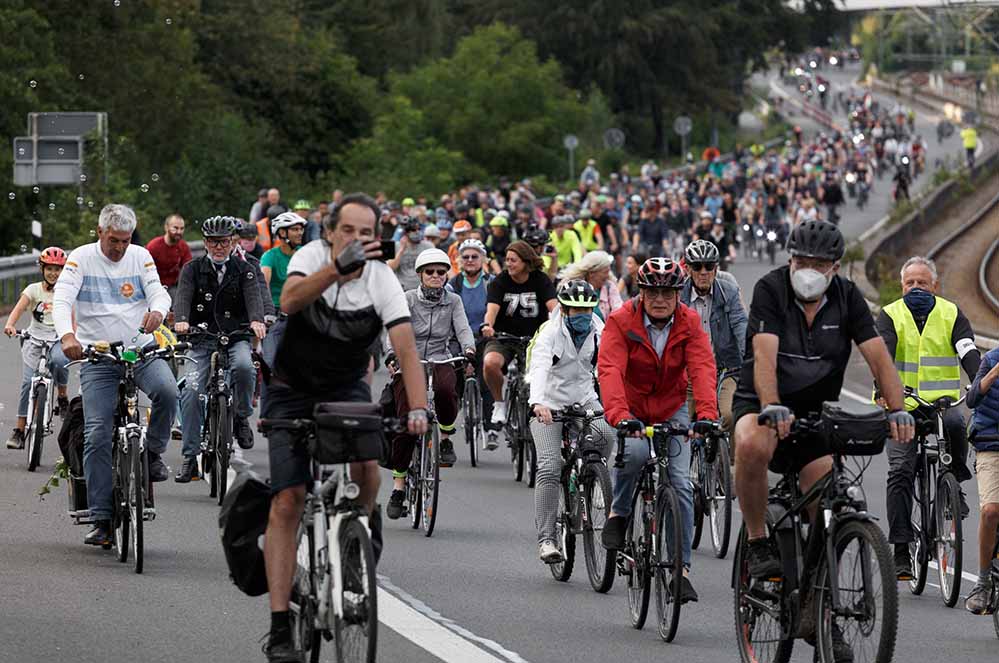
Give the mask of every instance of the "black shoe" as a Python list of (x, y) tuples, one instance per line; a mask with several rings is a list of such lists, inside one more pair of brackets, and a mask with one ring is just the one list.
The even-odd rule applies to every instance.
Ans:
[(683, 576), (681, 579), (680, 600), (681, 605), (690, 602), (698, 602), (698, 596), (687, 576)]
[(263, 648), (263, 653), (266, 655), (268, 663), (302, 663), (303, 660), (301, 652), (295, 649), (292, 641), (284, 641), (274, 642), (268, 641)]
[(175, 476), (175, 483), (187, 483), (200, 480), (198, 469), (197, 457), (185, 457), (182, 464), (181, 468)]
[(831, 639), (832, 641), (833, 659), (835, 663), (851, 663), (854, 659), (852, 648), (845, 640), (842, 632), (837, 623), (832, 625)]
[(69, 411), (69, 400), (67, 396), (57, 396), (57, 410), (56, 414), (62, 418), (68, 417)]
[(171, 440), (182, 440), (183, 436), (181, 428), (178, 426), (173, 426), (171, 429)]
[(236, 417), (234, 421), (235, 425), (236, 441), (240, 448), (247, 450), (252, 449), (254, 445), (254, 436), (251, 427), (247, 418), (240, 417)]
[(7, 449), (19, 450), (24, 449), (25, 443), (25, 435), (23, 429), (14, 428), (9, 439), (7, 440), (6, 445)]
[(110, 520), (95, 521), (94, 526), (84, 539), (84, 543), (87, 545), (110, 546), (112, 542), (112, 533)]
[(452, 442), (449, 438), (442, 438), (440, 446), (440, 463), (441, 467), (451, 467), (455, 464), (457, 459)]
[(908, 543), (896, 543), (894, 546), (894, 564), (898, 581), (909, 581), (914, 578), (913, 565)]
[(959, 489), (960, 502), (960, 506), (961, 516), (962, 520), (967, 519), (970, 513), (970, 509), (963, 489)]
[(608, 550), (620, 550), (624, 548), (625, 540), (625, 532), (627, 525), (627, 518), (622, 516), (611, 516), (605, 523), (601, 537), (601, 541), (604, 548)]
[(401, 490), (393, 490), (386, 510), (386, 514), (388, 518), (393, 520), (398, 519), (403, 515), (404, 511), (405, 491)]
[(780, 560), (770, 538), (749, 540), (746, 554), (749, 574), (753, 579), (764, 580), (772, 578), (778, 578), (783, 575)]
[(161, 458), (159, 454), (155, 454), (150, 451), (148, 461), (150, 481), (154, 483), (167, 481), (169, 477), (168, 470)]

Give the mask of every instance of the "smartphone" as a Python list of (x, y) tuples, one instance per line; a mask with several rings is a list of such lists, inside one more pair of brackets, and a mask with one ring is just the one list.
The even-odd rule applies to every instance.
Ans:
[(383, 239), (381, 242), (381, 251), (382, 255), (378, 260), (385, 261), (395, 258), (396, 252), (396, 243), (391, 239)]

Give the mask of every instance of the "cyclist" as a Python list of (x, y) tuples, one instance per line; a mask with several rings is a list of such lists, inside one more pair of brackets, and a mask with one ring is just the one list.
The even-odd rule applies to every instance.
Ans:
[[(541, 270), (542, 261), (527, 242), (518, 241), (509, 245), (505, 259), (505, 269), (489, 285), (487, 293), (487, 308), (484, 321), (479, 331), (487, 340), (483, 355), (483, 370), (484, 378), (494, 400), (494, 404), (491, 421), (498, 426), (505, 423), (507, 415), (507, 404), (503, 399), (504, 369), (516, 355), (516, 347), (507, 341), (492, 338), (497, 332), (523, 337), (532, 337), (540, 326), (547, 320), (549, 312), (556, 307), (555, 289), (553, 283)], [(495, 443), (496, 430), (489, 431), (490, 447)]]
[[(264, 355), (271, 376), (263, 399), (262, 416), (270, 418), (311, 417), (316, 403), (328, 401), (371, 402), (370, 388), (365, 379), (370, 359), (368, 349), (386, 327), (397, 356), (412, 406), (407, 419), (409, 433), (419, 435), (427, 431), (424, 373), (417, 354), (406, 299), (390, 267), (375, 259), (381, 254), (375, 228), (380, 212), (371, 197), (357, 193), (345, 195), (326, 218), (324, 240), (311, 243), (293, 256), (280, 307), (288, 317), (265, 338)], [(274, 431), (268, 438), (272, 497), (264, 548), (271, 613), (270, 635), (264, 649), (270, 663), (298, 663), (301, 654), (292, 645), (288, 608), (296, 562), (297, 533), (304, 505), (305, 485), (312, 480), (309, 453), (298, 445), (290, 432)], [(357, 502), (372, 512), (379, 485), (377, 461), (351, 464), (351, 476), (361, 489)]]
[[(264, 323), (265, 310), (253, 265), (233, 254), (232, 247), (236, 225), (231, 217), (217, 216), (205, 220), (201, 227), (207, 254), (187, 264), (182, 270), (174, 309), (176, 334), (184, 334), (201, 325), (211, 333), (233, 332), (248, 323), (259, 340), (267, 333)], [(210, 359), (216, 344), (210, 339), (196, 338), (190, 353), (197, 362), (189, 365), (186, 389), (181, 395), (183, 446), (183, 463), (175, 478), (177, 484), (199, 479), (197, 459), (199, 455), (203, 414), (200, 398), (206, 392), (212, 369)], [(229, 363), (233, 384), (234, 436), (242, 449), (252, 449), (254, 440), (249, 418), (252, 413), (252, 400), (256, 383), (256, 369), (253, 364), (249, 340), (233, 341), (228, 347)]]
[(248, 227), (255, 234), (256, 230), (254, 225), (248, 223), (243, 219), (228, 217), (232, 219), (237, 232), (232, 236), (232, 253), (247, 263), (252, 267), (257, 286), (261, 293), (261, 298), (264, 310), (264, 321), (266, 325), (272, 324), (276, 319), (277, 310), (272, 301), (269, 287), (263, 274), (259, 259), (251, 252), (244, 248), (245, 237), (243, 236)]
[[(466, 375), (474, 374), (475, 342), (460, 296), (445, 289), (451, 259), (440, 249), (428, 249), (418, 256), (415, 266), (422, 285), (405, 293), (419, 357), (424, 360), (438, 360), (451, 358), (450, 347), (455, 338), (467, 361)], [(456, 385), (456, 372), (451, 365), (438, 365), (433, 368), (434, 394), (434, 405), (441, 437), (440, 448), (440, 467), (452, 467), (457, 460), (450, 436), (455, 432), (454, 422), (458, 414), (458, 395)], [(405, 494), (405, 477), (418, 437), (401, 433), (394, 438), (389, 466), (393, 473), (393, 488), (386, 514), (391, 520), (402, 516)], [(401, 379), (395, 378), (391, 385), (398, 417), (408, 416), (409, 402), (406, 385)], [(392, 356), (390, 346), (389, 351), (390, 365)]]
[(611, 274), (611, 266), (614, 259), (610, 254), (602, 250), (598, 250), (587, 253), (580, 261), (571, 264), (563, 271), (562, 280), (582, 279), (592, 286), (598, 294), (599, 303), (595, 312), (604, 322), (611, 313), (622, 305), (623, 301), (616, 281)]
[[(142, 346), (153, 340), (150, 334), (160, 326), (170, 308), (170, 297), (160, 282), (152, 257), (145, 248), (129, 243), (137, 222), (134, 211), (125, 205), (109, 204), (99, 214), (97, 242), (81, 246), (71, 252), (54, 290), (52, 318), (65, 355), (70, 360), (83, 359), (83, 345), (99, 341), (120, 342)], [(111, 543), (112, 435), (118, 388), (123, 370), (121, 366), (101, 362), (83, 364), (80, 374), (84, 414), (84, 469), (90, 510), (96, 524), (83, 540), (90, 545), (107, 545)], [(178, 405), (176, 381), (166, 361), (157, 358), (134, 367), (137, 386), (150, 397), (152, 407), (147, 430), (148, 468), (150, 480), (157, 483), (168, 479), (168, 471), (160, 456), (166, 449)]]
[[(960, 398), (960, 368), (971, 378), (976, 375), (981, 359), (970, 322), (955, 304), (939, 296), (939, 283), (935, 262), (916, 255), (906, 261), (900, 271), (903, 297), (884, 307), (877, 321), (877, 329), (894, 361), (903, 384), (917, 391), (921, 398), (929, 402), (946, 397), (955, 401)], [(887, 445), (889, 468), (887, 479), (887, 513), (890, 542), (894, 544), (894, 561), (899, 580), (910, 581), (913, 572), (909, 544), (915, 537), (911, 523), (917, 455), (917, 446), (889, 441)], [(959, 483), (972, 478), (966, 464), (968, 443), (964, 420), (958, 408), (950, 408), (943, 415), (944, 426), (951, 444), (952, 468)], [(906, 399), (905, 409), (918, 419), (935, 417), (935, 412), (923, 410), (914, 400)], [(968, 509), (962, 489), (961, 494), (962, 517), (967, 517)]]
[(999, 436), (999, 348), (994, 348), (985, 355), (969, 391), (967, 403), (974, 411), (971, 427), (971, 437), (976, 449), (976, 468), (980, 501), (979, 546), (979, 578), (966, 601), (966, 609), (973, 614), (986, 614), (994, 588), (991, 576), (992, 554), (995, 549), (997, 529), (999, 529), (999, 441), (991, 440), (975, 441), (977, 435)]
[(263, 250), (257, 239), (257, 230), (255, 225), (244, 221), (239, 226), (237, 230), (238, 236), (238, 246), (242, 249), (245, 254), (251, 255), (259, 261), (263, 255)]
[(601, 228), (598, 222), (593, 219), (592, 210), (585, 208), (579, 211), (579, 219), (571, 226), (581, 240), (583, 249), (587, 251), (593, 251), (604, 248), (604, 242)]
[(531, 226), (524, 231), (522, 239), (530, 246), (541, 259), (541, 264), (544, 272), (554, 283), (559, 266), (556, 247), (550, 243), (551, 236), (549, 232), (537, 226)]
[(968, 125), (959, 132), (966, 155), (967, 166), (971, 169), (974, 165), (975, 159), (975, 155), (978, 145), (978, 138), (977, 131), (974, 126)]
[[(553, 412), (578, 404), (589, 409), (600, 409), (601, 405), (594, 388), (593, 374), (603, 322), (593, 313), (599, 301), (597, 291), (585, 280), (564, 280), (557, 291), (559, 310), (539, 328), (528, 349), (530, 396), (529, 401), (535, 416), (529, 424), (537, 451), (538, 462), (535, 497), (540, 560), (546, 563), (562, 562), (564, 552), (555, 538), (555, 524), (559, 506), (560, 477), (562, 470), (562, 423), (553, 421)], [(606, 456), (616, 433), (604, 419), (593, 421), (596, 435), (594, 440), (602, 449), (602, 455)]]
[[(680, 302), (678, 295), (685, 278), (682, 267), (669, 258), (649, 258), (637, 273), (639, 296), (628, 301), (608, 318), (597, 363), (606, 421), (615, 426), (626, 420), (638, 420), (649, 424), (667, 422), (689, 428), (691, 419), (686, 400), (688, 376), (693, 385), (697, 419), (717, 420), (716, 373), (710, 343), (694, 312)], [(624, 448), (624, 468), (615, 470), (611, 511), (602, 534), (602, 544), (610, 551), (624, 548), (625, 532), (636, 481), (649, 458), (648, 446), (644, 443), (631, 443)], [(689, 579), (693, 527), (693, 498), (690, 477), (690, 444), (680, 437), (670, 439), (669, 478), (678, 496), (682, 525), (683, 575), (680, 602), (696, 601), (698, 597)]]
[(396, 245), (396, 254), (394, 258), (387, 261), (388, 266), (393, 270), (403, 290), (407, 291), (419, 287), (420, 283), (418, 275), (415, 270), (415, 264), (418, 257), (423, 251), (436, 247), (424, 238), (420, 222), (417, 218), (404, 217), (399, 220), (399, 227), (402, 231)]
[(461, 273), (461, 268), (459, 256), (459, 249), (462, 243), (470, 238), (473, 227), (469, 221), (464, 219), (455, 222), (453, 226), (453, 232), (455, 240), (451, 245), (443, 249), (447, 254), (450, 260), (451, 269), (454, 274)]
[[(3, 332), (10, 338), (16, 334), (16, 324), (25, 311), (31, 311), (31, 318), (27, 330), (33, 339), (44, 341), (58, 341), (52, 315), (54, 287), (66, 263), (66, 254), (61, 248), (53, 246), (43, 250), (37, 259), (43, 280), (31, 284), (26, 287), (9, 315)], [(27, 342), (22, 344), (23, 373), (16, 425), (5, 446), (10, 449), (23, 449), (25, 441), (24, 433), (27, 423), (30, 385), (39, 363), (43, 349), (34, 343)], [(51, 346), (47, 360), (48, 369), (57, 386), (57, 411), (65, 416), (69, 403), (67, 395), (68, 371), (65, 367), (67, 361), (59, 344), (55, 343)]]
[(293, 255), (302, 245), (307, 220), (292, 212), (283, 212), (272, 221), (271, 226), (274, 236), (281, 240), (281, 243), (265, 252), (261, 259), (261, 269), (269, 286), (272, 300), (275, 307), (279, 306), (282, 289), (287, 278), (288, 266)]
[(697, 312), (702, 327), (707, 334), (712, 346), (718, 373), (726, 372), (726, 376), (719, 386), (719, 406), (723, 427), (730, 432), (734, 423), (732, 419), (732, 402), (736, 387), (735, 369), (741, 366), (745, 348), (745, 337), (748, 318), (740, 298), (737, 284), (719, 277), (720, 254), (718, 248), (711, 242), (704, 240), (695, 240), (686, 247), (684, 265), (688, 278), (680, 293), (680, 301)]
[(558, 267), (561, 268), (582, 258), (584, 251), (578, 235), (572, 229), (573, 217), (568, 214), (553, 217), (551, 224), (550, 243), (555, 249), (555, 255)]
[(511, 242), (509, 231), (509, 221), (507, 217), (502, 214), (506, 210), (502, 210), (489, 223), (490, 233), (485, 242), (490, 256), (490, 272), (498, 274), (503, 268), (503, 262), (505, 258), (506, 250)]

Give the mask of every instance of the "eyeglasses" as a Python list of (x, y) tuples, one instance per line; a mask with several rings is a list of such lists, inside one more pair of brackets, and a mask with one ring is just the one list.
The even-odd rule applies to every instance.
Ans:
[(205, 242), (209, 247), (219, 248), (223, 247), (229, 243), (229, 238), (206, 238)]
[(660, 299), (667, 301), (674, 298), (676, 293), (676, 289), (666, 288), (643, 288), (642, 291), (645, 297), (651, 300)]
[(461, 256), (462, 260), (469, 261), (471, 261), (476, 260), (481, 258), (481, 254), (475, 253), (477, 254), (465, 255)]
[(688, 268), (693, 272), (702, 271), (713, 271), (717, 267), (717, 263), (687, 263)]
[(449, 270), (446, 269), (424, 269), (423, 272), (424, 274), (432, 276), (446, 276)]

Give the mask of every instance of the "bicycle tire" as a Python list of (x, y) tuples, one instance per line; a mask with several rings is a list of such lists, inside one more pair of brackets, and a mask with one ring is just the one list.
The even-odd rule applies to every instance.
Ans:
[(960, 494), (959, 484), (951, 472), (944, 472), (938, 476), (936, 498), (934, 502), (934, 555), (936, 560), (941, 597), (947, 607), (954, 607), (960, 597), (960, 590), (962, 581), (963, 541)]
[(733, 500), (732, 483), (730, 459), (728, 447), (724, 440), (720, 440), (716, 457), (714, 462), (711, 466), (712, 471), (709, 476), (707, 493), (708, 505), (708, 523), (715, 557), (722, 560), (726, 557), (730, 541), (732, 520)]
[[(793, 637), (781, 638), (781, 624), (767, 613), (749, 603), (747, 597), (752, 593), (755, 598), (773, 601), (778, 609), (782, 609), (780, 584), (775, 582), (752, 580), (749, 575), (746, 557), (747, 543), (747, 533), (744, 525), (738, 536), (733, 565), (734, 612), (737, 641), (740, 658), (743, 663), (786, 663), (790, 660), (795, 641)], [(759, 639), (753, 637), (759, 630), (764, 631), (763, 638)], [(768, 516), (768, 530), (770, 525)]]
[(221, 506), (227, 490), (230, 447), (232, 443), (232, 417), (229, 411), (228, 400), (225, 394), (217, 395), (218, 438), (215, 444), (215, 450), (214, 469), (216, 473), (216, 483), (217, 502)]
[(426, 537), (432, 537), (437, 517), (440, 480), (439, 479), (440, 463), (439, 457), (440, 443), (439, 430), (437, 426), (432, 426), (423, 457), (424, 462), (421, 474), (422, 498), (422, 525)]
[(706, 500), (705, 495), (705, 479), (703, 449), (700, 445), (696, 445), (691, 450), (689, 475), (692, 483), (693, 521), (694, 528), (691, 541), (692, 550), (698, 549), (703, 530)]
[(676, 635), (682, 604), (679, 599), (683, 574), (682, 551), (682, 539), (679, 507), (675, 491), (670, 485), (659, 488), (656, 502), (655, 539), (652, 557), (652, 567), (655, 580), (656, 608), (658, 620), (658, 633), (665, 642), (672, 642)]
[[(644, 626), (648, 612), (651, 590), (651, 576), (649, 572), (651, 536), (644, 525), (636, 522), (637, 517), (644, 520), (644, 500), (639, 492), (636, 498), (634, 507), (628, 523), (625, 546), (633, 560), (630, 574), (628, 574), (628, 599), (630, 616), (633, 628), (640, 631)], [(637, 528), (641, 530), (641, 538), (636, 540), (635, 536)]]
[(130, 442), (130, 464), (128, 501), (129, 505), (129, 518), (131, 530), (133, 568), (136, 574), (142, 574), (144, 561), (144, 540), (145, 478), (149, 474), (145, 471), (146, 465), (146, 453), (140, 449), (140, 440), (137, 434)]
[(607, 467), (602, 463), (589, 463), (584, 465), (583, 476), (580, 482), (583, 520), (582, 524), (584, 556), (591, 585), (597, 593), (607, 593), (612, 586), (615, 578), (616, 552), (604, 549), (600, 539), (605, 522), (609, 516), (612, 499), (611, 481)]
[[(341, 576), (342, 580), (341, 587), (332, 589), (343, 593), (344, 614), (334, 615), (334, 640), (336, 644), (337, 661), (341, 663), (374, 663), (376, 659), (378, 626), (377, 591), (374, 556), (368, 531), (358, 518), (352, 518), (344, 521), (339, 535)], [(348, 605), (352, 614), (348, 615)]]
[(208, 449), (202, 452), (202, 469), (209, 487), (209, 496), (215, 499), (218, 495), (217, 474), (215, 469), (216, 461), (215, 449), (219, 442), (219, 433), (218, 428), (219, 420), (215, 411), (216, 402), (213, 398), (207, 405), (204, 419), (208, 428)]
[[(559, 545), (563, 556), (562, 561), (548, 565), (551, 574), (557, 581), (566, 582), (570, 579), (574, 567), (575, 553), (575, 533), (570, 511), (571, 500), (575, 495), (569, 495), (567, 483), (559, 483), (559, 497), (558, 514), (556, 518), (556, 541)], [(569, 473), (564, 473), (564, 477), (567, 481)]]
[(914, 595), (921, 595), (925, 588), (929, 567), (930, 552), (928, 543), (929, 531), (931, 527), (928, 507), (930, 498), (927, 494), (928, 483), (924, 472), (918, 471), (915, 483), (915, 492), (914, 509), (918, 518), (918, 523), (914, 518), (912, 526), (915, 538), (909, 544), (910, 557), (913, 565), (913, 578), (908, 582), (910, 591)]
[(524, 460), (525, 469), (527, 472), (527, 487), (532, 488), (536, 487), (537, 469), (537, 460), (536, 451), (532, 437), (526, 437), (522, 447), (526, 456)]
[(514, 438), (511, 443), (513, 456), (512, 459), (514, 478), (515, 482), (520, 482), (523, 478), (525, 462), (523, 448), (523, 441), (518, 438)]
[(478, 390), (477, 381), (466, 379), (463, 397), (464, 413), (464, 430), (465, 440), (469, 447), (469, 459), (471, 467), (477, 467), (477, 446), (479, 435), (479, 421), (481, 417), (481, 404), (477, 402), (476, 397)]
[(412, 529), (418, 529), (421, 525), (422, 518), (421, 487), (421, 473), (423, 461), (423, 454), (424, 446), (421, 440), (414, 445), (412, 460), (407, 471), (405, 488), (407, 493), (406, 497)]
[[(310, 529), (300, 522), (296, 541), (297, 561), (293, 578), (292, 591), (289, 603), (289, 617), (293, 642), (296, 648), (313, 663), (319, 662), (322, 638), (315, 628), (315, 587), (313, 571), (314, 555), (314, 541)], [(301, 566), (303, 544), (306, 548), (305, 554), (310, 562), (308, 568)]]
[[(816, 612), (816, 645), (822, 661), (834, 661), (832, 639), (833, 627), (837, 627), (856, 656), (858, 646), (849, 640), (850, 633), (864, 634), (865, 639), (874, 633), (878, 620), (881, 624), (881, 633), (877, 639), (874, 657), (866, 660), (881, 663), (890, 663), (893, 659), (898, 623), (898, 603), (897, 582), (891, 549), (882, 531), (874, 522), (854, 520), (839, 525), (834, 533), (834, 546), (837, 556), (838, 586), (851, 610), (873, 605), (873, 619), (868, 618), (854, 628), (844, 628), (835, 623), (832, 617), (828, 586), (829, 569), (824, 559), (818, 570), (814, 608)], [(859, 557), (862, 564), (877, 561), (878, 573), (873, 573), (870, 568), (860, 570), (861, 578), (868, 576), (875, 582), (880, 581), (882, 588), (880, 596), (870, 588), (849, 588), (842, 575), (847, 548), (853, 540), (862, 541)], [(863, 595), (862, 599), (855, 598), (859, 593)], [(857, 555), (851, 555), (849, 559), (856, 559)]]
[(117, 463), (113, 471), (118, 483), (117, 494), (113, 489), (112, 500), (112, 519), (114, 530), (114, 546), (119, 562), (123, 563), (128, 562), (130, 526), (129, 522), (128, 493), (130, 489), (128, 485), (129, 457), (122, 452), (120, 444), (115, 446), (115, 453), (117, 457)]
[(31, 424), (25, 435), (28, 448), (28, 471), (32, 472), (40, 465), (45, 434), (45, 415), (48, 391), (43, 381), (39, 380), (35, 386)]

